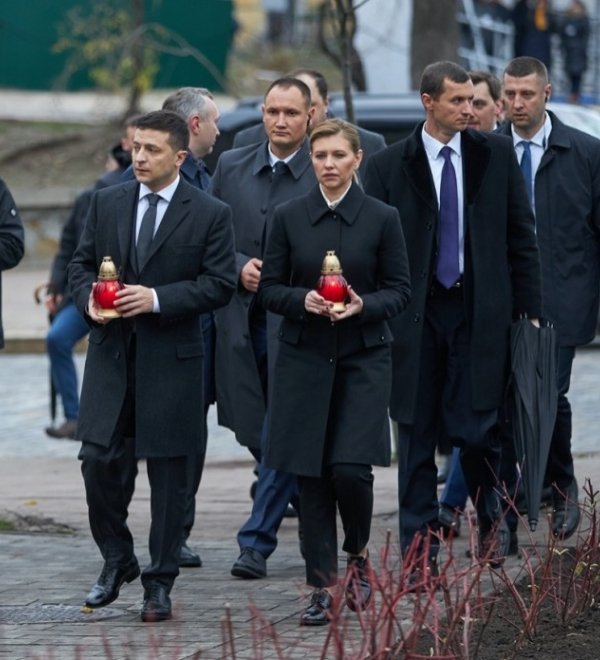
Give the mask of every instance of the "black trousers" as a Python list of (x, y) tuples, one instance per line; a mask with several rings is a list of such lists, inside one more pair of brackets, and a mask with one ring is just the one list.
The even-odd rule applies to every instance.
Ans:
[[(428, 299), (425, 314), (416, 409), (413, 425), (399, 425), (399, 518), (401, 550), (405, 554), (416, 535), (421, 539), (428, 529), (438, 530), (437, 469), (435, 463), (435, 450), (440, 431), (455, 445), (461, 447), (461, 461), (469, 494), (476, 506), (480, 527), (486, 532), (493, 525), (500, 513), (498, 498), (495, 492), (500, 455), (496, 410), (474, 411), (471, 404), (470, 356), (470, 339), (461, 288), (444, 289), (435, 284)], [(432, 557), (437, 556), (438, 542), (431, 536), (430, 552)]]
[[(130, 347), (128, 362), (128, 383), (126, 396), (114, 434), (108, 447), (83, 442), (79, 455), (86, 491), (90, 526), (93, 537), (106, 563), (110, 565), (122, 566), (135, 560), (133, 538), (127, 524), (128, 508), (133, 493), (137, 468), (137, 459), (135, 449), (135, 340)], [(187, 457), (146, 458), (147, 470), (151, 492), (150, 510), (151, 520), (149, 539), (150, 564), (142, 571), (142, 582), (145, 587), (152, 582), (159, 582), (170, 589), (179, 571), (178, 559), (181, 545), (186, 497)]]
[(338, 561), (336, 510), (339, 509), (344, 535), (343, 551), (355, 555), (361, 552), (367, 545), (369, 540), (373, 507), (373, 477), (371, 465), (358, 464), (337, 464), (329, 467), (323, 477), (299, 477), (300, 499), (300, 508), (302, 515), (307, 584), (316, 588), (320, 588), (334, 585), (337, 581)]

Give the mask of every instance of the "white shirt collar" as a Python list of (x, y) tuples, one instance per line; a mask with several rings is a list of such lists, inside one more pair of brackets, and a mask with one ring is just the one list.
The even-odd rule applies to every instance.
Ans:
[(295, 151), (290, 155), (285, 158), (280, 158), (274, 155), (269, 144), (268, 149), (269, 162), (271, 167), (274, 167), (275, 163), (281, 161), (287, 164), (298, 152), (300, 148)]
[(552, 128), (552, 123), (549, 115), (545, 112), (545, 121), (536, 134), (528, 140), (520, 136), (516, 133), (514, 125), (511, 124), (511, 130), (514, 147), (523, 141), (528, 141), (545, 151)]
[(424, 147), (429, 158), (431, 159), (435, 159), (439, 156), (441, 149), (445, 146), (450, 147), (459, 157), (461, 154), (461, 133), (457, 132), (446, 145), (426, 132), (423, 124), (422, 132), (422, 136)]
[(345, 197), (350, 189), (352, 185), (352, 181), (351, 180), (348, 186), (341, 196), (336, 199), (332, 201), (329, 200), (326, 195), (320, 183), (319, 186), (321, 193), (326, 203), (331, 210), (334, 210), (341, 202)]
[[(170, 184), (164, 188), (156, 192), (160, 197), (162, 199), (168, 203), (170, 202), (179, 184), (180, 180), (180, 175), (178, 174), (174, 181)], [(140, 183), (139, 196), (140, 200), (149, 194), (154, 192), (148, 188), (148, 186), (143, 183)]]

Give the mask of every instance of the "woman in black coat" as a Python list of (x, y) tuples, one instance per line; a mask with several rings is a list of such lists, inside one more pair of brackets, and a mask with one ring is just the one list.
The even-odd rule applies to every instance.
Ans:
[[(364, 609), (370, 600), (368, 550), (373, 500), (372, 464), (390, 465), (390, 440), (387, 410), (391, 384), (391, 333), (386, 321), (404, 310), (410, 295), (408, 262), (398, 211), (366, 195), (352, 179), (362, 157), (356, 128), (340, 120), (328, 120), (319, 125), (310, 135), (312, 163), (319, 183), (310, 193), (277, 207), (265, 256), (258, 294), (263, 307), (283, 317), (279, 333), (280, 344), (270, 404), (267, 466), (299, 476), (300, 508), (304, 531), (307, 583), (316, 590), (301, 618), (302, 625), (326, 625), (337, 579), (336, 505), (340, 512), (345, 534), (343, 548), (348, 554), (346, 600), (351, 609)], [(349, 287), (346, 309), (338, 313), (315, 289), (325, 253), (333, 249), (339, 258)]]

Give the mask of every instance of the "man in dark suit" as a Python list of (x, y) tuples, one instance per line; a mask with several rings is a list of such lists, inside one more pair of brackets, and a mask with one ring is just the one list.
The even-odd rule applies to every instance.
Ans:
[(212, 193), (232, 207), (236, 248), (238, 286), (230, 304), (216, 314), (217, 340), (216, 363), (217, 406), (220, 424), (232, 428), (239, 443), (248, 447), (260, 464), (258, 480), (251, 516), (238, 533), (240, 556), (231, 569), (233, 576), (244, 578), (261, 578), (266, 576), (266, 560), (276, 547), (278, 529), (291, 498), (297, 495), (296, 477), (266, 468), (260, 459), (263, 453), (261, 447), (266, 441), (263, 431), (268, 395), (268, 373), (273, 367), (278, 342), (277, 333), (280, 318), (266, 312), (256, 303), (256, 293), (261, 272), (263, 253), (276, 205), (307, 192), (316, 182), (310, 160), (306, 131), (313, 113), (309, 88), (297, 78), (283, 78), (272, 83), (264, 98), (263, 119), (268, 138), (261, 143), (221, 153), (212, 181)]
[(1, 313), (1, 272), (14, 267), (21, 261), (24, 253), (24, 232), (22, 223), (13, 198), (8, 188), (2, 179), (0, 179), (0, 349), (4, 347), (4, 338)]
[[(203, 191), (207, 191), (210, 184), (210, 173), (203, 160), (212, 150), (220, 132), (217, 125), (220, 113), (212, 95), (207, 88), (191, 87), (183, 87), (174, 92), (165, 99), (162, 109), (176, 113), (186, 121), (189, 137), (186, 157), (180, 169), (180, 174), (184, 180)], [(195, 520), (196, 496), (201, 480), (205, 461), (206, 445), (196, 451), (195, 458), (188, 460), (188, 492), (182, 545), (180, 551), (179, 566), (189, 568), (202, 566), (201, 554), (189, 547), (188, 542)], [(203, 406), (206, 418), (210, 406), (215, 400), (215, 329), (212, 311), (201, 315), (201, 319), (204, 348), (204, 387)], [(122, 176), (125, 181), (133, 178), (133, 167)]]
[(438, 528), (437, 478), (434, 457), (439, 430), (461, 449), (461, 459), (470, 496), (476, 504), (479, 529), (479, 556), (497, 566), (505, 557), (508, 535), (505, 526), (499, 524), (500, 508), (495, 492), (498, 461), (497, 412), (503, 400), (507, 374), (509, 327), (512, 319), (524, 314), (534, 320), (540, 316), (540, 271), (532, 217), (519, 167), (509, 141), (499, 136), (467, 130), (474, 87), (466, 71), (452, 62), (437, 62), (425, 68), (421, 82), (421, 96), (427, 118), (408, 138), (373, 156), (367, 169), (366, 192), (398, 208), (408, 249), (413, 296), (407, 310), (392, 323), (394, 366), (390, 415), (398, 422), (400, 439), (399, 488), (401, 549), (406, 556), (412, 543), (423, 562), (418, 568), (431, 577), (437, 573), (437, 536), (428, 532)]
[(552, 534), (566, 539), (575, 532), (579, 521), (578, 490), (571, 451), (571, 408), (566, 395), (569, 389), (571, 369), (576, 347), (590, 342), (595, 335), (598, 311), (600, 272), (600, 140), (566, 125), (545, 107), (552, 90), (545, 65), (534, 57), (519, 57), (508, 63), (503, 76), (503, 92), (508, 122), (500, 131), (511, 138), (525, 177), (535, 216), (537, 240), (539, 244), (543, 283), (542, 316), (554, 323), (559, 344), (557, 377), (558, 399), (557, 413), (546, 473), (547, 482), (553, 486)]
[[(162, 620), (171, 617), (170, 591), (177, 575), (185, 508), (188, 457), (205, 444), (204, 414), (201, 405), (203, 348), (200, 315), (228, 303), (236, 284), (230, 209), (185, 182), (178, 174), (187, 152), (188, 136), (186, 122), (173, 112), (157, 111), (139, 118), (132, 151), (136, 180), (98, 191), (93, 197), (84, 231), (68, 272), (74, 302), (91, 327), (82, 391), (77, 438), (83, 442), (80, 454), (88, 504), (91, 531), (105, 561), (102, 573), (85, 600), (88, 607), (102, 607), (117, 598), (121, 585), (136, 578), (140, 572), (126, 518), (138, 458), (145, 458), (151, 490), (150, 563), (143, 571), (144, 601), (141, 613), (142, 621)], [(114, 260), (126, 285), (114, 303), (122, 318), (110, 321), (102, 316), (93, 296), (99, 265), (107, 254)]]
[[(307, 85), (311, 94), (311, 106), (314, 110), (309, 129), (316, 126), (329, 117), (329, 109), (328, 86), (325, 77), (318, 71), (306, 68), (298, 68), (286, 75), (286, 77), (297, 78)], [(382, 135), (367, 130), (357, 126), (363, 157), (358, 169), (360, 177), (364, 178), (366, 170), (366, 164), (371, 155), (385, 148), (386, 144)], [(263, 122), (236, 133), (232, 146), (236, 148), (264, 141), (266, 136)]]

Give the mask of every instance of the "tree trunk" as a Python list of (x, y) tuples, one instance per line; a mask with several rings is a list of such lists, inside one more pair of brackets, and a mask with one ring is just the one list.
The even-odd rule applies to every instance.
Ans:
[(458, 61), (458, 54), (459, 32), (456, 17), (458, 6), (457, 0), (413, 0), (413, 15), (411, 33), (411, 85), (413, 89), (419, 89), (420, 80), (423, 70), (427, 65), (436, 61), (445, 60)]
[(125, 113), (125, 118), (139, 113), (140, 109), (140, 101), (142, 93), (142, 87), (141, 82), (144, 66), (144, 54), (142, 28), (144, 21), (144, 0), (131, 0), (132, 23), (133, 35), (131, 46), (131, 53), (133, 65), (132, 81), (130, 86), (127, 107)]

